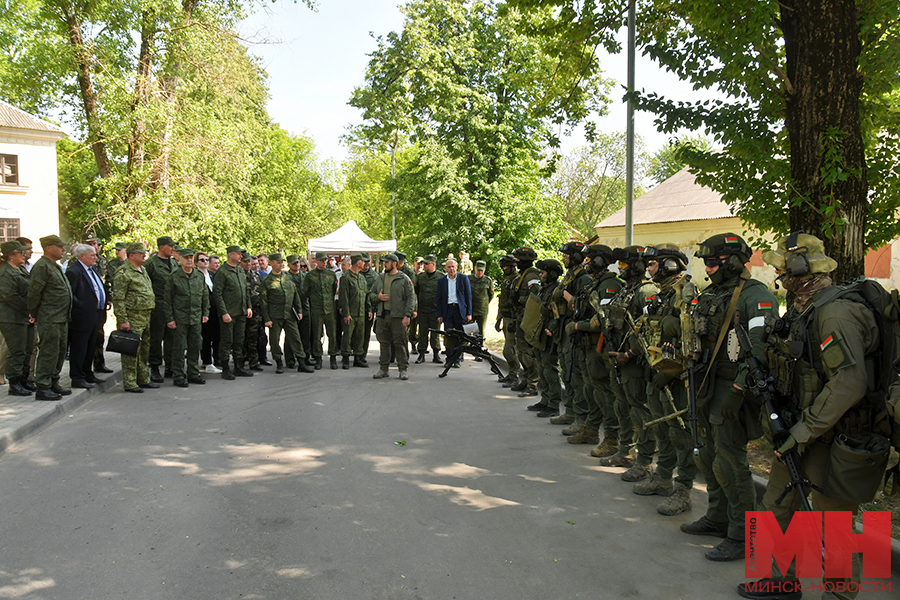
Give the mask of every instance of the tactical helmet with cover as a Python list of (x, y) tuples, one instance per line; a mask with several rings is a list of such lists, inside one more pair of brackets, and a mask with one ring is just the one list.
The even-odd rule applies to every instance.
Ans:
[(837, 262), (825, 254), (823, 242), (814, 236), (798, 231), (780, 239), (776, 249), (768, 251), (763, 254), (764, 261), (788, 277), (802, 277), (808, 275), (832, 273), (837, 267)]
[(588, 259), (586, 266), (586, 270), (590, 273), (601, 273), (606, 271), (610, 264), (614, 263), (613, 251), (609, 246), (602, 244), (593, 244), (587, 247), (585, 254)]
[(558, 250), (561, 253), (570, 257), (569, 265), (576, 265), (580, 264), (584, 261), (587, 245), (580, 241), (571, 241), (561, 245)]
[(719, 284), (726, 280), (730, 279), (739, 275), (743, 272), (745, 263), (749, 262), (753, 252), (752, 248), (739, 236), (733, 233), (716, 234), (698, 245), (698, 249), (694, 256), (702, 259), (707, 267), (720, 267), (714, 272), (709, 275), (711, 281), (715, 284)]
[(563, 275), (564, 271), (564, 267), (558, 260), (552, 259), (544, 259), (536, 262), (535, 267), (540, 270), (545, 272), (549, 275), (549, 279), (555, 279)]
[(538, 257), (535, 251), (529, 247), (522, 246), (512, 251), (512, 256), (519, 260), (529, 261), (533, 261)]
[(644, 257), (650, 261), (656, 261), (658, 265), (657, 270), (653, 277), (654, 281), (659, 282), (678, 274), (687, 269), (688, 265), (688, 259), (684, 252), (679, 249), (677, 245), (669, 243), (660, 243), (645, 248)]
[(646, 271), (646, 264), (643, 258), (643, 254), (645, 249), (643, 246), (632, 245), (622, 248), (617, 248), (613, 250), (613, 258), (619, 263), (620, 275), (626, 280), (630, 280), (639, 277), (643, 277)]

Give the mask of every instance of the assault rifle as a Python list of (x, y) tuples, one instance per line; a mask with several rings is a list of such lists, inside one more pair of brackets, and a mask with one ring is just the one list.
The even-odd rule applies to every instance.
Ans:
[(474, 323), (462, 325), (462, 329), (451, 329), (445, 331), (441, 329), (429, 329), (428, 331), (444, 336), (449, 339), (461, 342), (449, 350), (444, 370), (438, 376), (442, 378), (447, 376), (449, 370), (462, 356), (464, 352), (483, 359), (489, 363), (492, 372), (502, 379), (503, 374), (493, 356), (484, 346), (484, 337), (478, 333), (478, 326)]
[[(686, 429), (685, 425), (681, 417), (688, 409), (678, 410), (674, 402), (674, 398), (667, 384), (663, 389), (673, 412), (664, 416), (644, 423), (642, 428), (646, 429), (653, 425), (674, 419), (676, 419), (682, 428)], [(636, 338), (637, 339), (643, 355), (648, 364), (651, 364), (651, 356), (647, 345), (641, 333), (640, 329), (636, 324), (630, 312), (626, 310), (625, 313), (627, 322)]]
[(694, 457), (700, 456), (700, 449), (705, 445), (700, 440), (698, 420), (697, 393), (695, 377), (696, 372), (707, 360), (696, 361), (701, 355), (701, 344), (692, 320), (692, 314), (695, 300), (691, 299), (691, 301), (682, 306), (680, 315), (682, 356), (686, 362), (688, 402), (688, 419), (691, 423), (691, 429)]
[[(571, 335), (571, 348), (564, 382), (568, 385), (571, 381), (575, 356), (574, 347), (580, 342), (583, 332), (577, 331)], [(581, 315), (581, 291), (573, 297), (573, 310), (574, 314), (573, 318), (576, 322)]]
[[(763, 401), (767, 412), (774, 446), (778, 447), (789, 437), (790, 432), (783, 419), (778, 412), (776, 405), (777, 392), (774, 387), (774, 380), (769, 374), (761, 363), (752, 353), (752, 345), (747, 331), (740, 322), (740, 314), (736, 313), (734, 319), (734, 327), (741, 349), (750, 368), (750, 376), (753, 384), (750, 389), (755, 396)], [(814, 489), (823, 493), (822, 489), (803, 477), (801, 470), (801, 458), (795, 446), (778, 457), (786, 465), (791, 481), (786, 485), (784, 490), (775, 501), (775, 505), (780, 505), (782, 501), (792, 490), (796, 489), (806, 511), (812, 510), (807, 495), (809, 489)], [(766, 334), (764, 334), (761, 343), (765, 342)]]

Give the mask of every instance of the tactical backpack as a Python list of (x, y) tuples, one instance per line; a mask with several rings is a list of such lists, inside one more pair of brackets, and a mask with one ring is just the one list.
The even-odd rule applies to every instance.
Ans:
[[(872, 431), (887, 438), (894, 449), (900, 450), (900, 295), (897, 290), (886, 291), (877, 281), (861, 278), (847, 284), (826, 288), (816, 299), (816, 306), (821, 306), (839, 298), (863, 303), (871, 310), (880, 334), (880, 347), (875, 357), (875, 390), (867, 396), (873, 409)], [(884, 478), (884, 490), (887, 495), (897, 494), (900, 490), (900, 462), (886, 471)]]

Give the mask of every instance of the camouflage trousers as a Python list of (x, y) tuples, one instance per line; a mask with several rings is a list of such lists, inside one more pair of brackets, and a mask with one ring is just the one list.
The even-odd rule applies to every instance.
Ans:
[(141, 340), (136, 357), (122, 354), (121, 359), (124, 389), (132, 388), (149, 383), (149, 370), (148, 365), (150, 349), (150, 329), (151, 311), (141, 311), (129, 313), (131, 331), (141, 336)]
[(201, 342), (201, 323), (189, 324), (180, 322), (172, 332), (172, 353), (168, 362), (174, 381), (190, 378), (199, 377), (199, 362)]
[(247, 319), (244, 332), (243, 357), (249, 364), (250, 369), (259, 365), (259, 332), (262, 325), (261, 317), (254, 308), (253, 316)]
[[(288, 364), (291, 365), (295, 364), (295, 360), (304, 360), (307, 355), (299, 331), (299, 324), (297, 320), (293, 318), (287, 319), (272, 319), (272, 325), (269, 331), (269, 343), (272, 355), (277, 364), (281, 362), (284, 354), (288, 354)], [(282, 331), (285, 333), (284, 353), (281, 349), (280, 342)]]
[(519, 376), (520, 364), (516, 353), (515, 332), (516, 323), (514, 319), (508, 318), (502, 318), (502, 326), (504, 337), (503, 356), (507, 363), (509, 368), (509, 376), (515, 378)]
[(228, 365), (229, 359), (233, 357), (235, 366), (239, 366), (243, 360), (243, 351), (245, 332), (247, 321), (246, 317), (239, 316), (232, 318), (232, 322), (226, 323), (220, 320), (220, 327), (219, 358), (223, 368)]
[(365, 323), (366, 315), (361, 315), (357, 317), (351, 317), (350, 324), (344, 323), (343, 328), (341, 347), (341, 353), (343, 357), (356, 356), (362, 357), (364, 354), (363, 338), (365, 330)]
[[(678, 473), (675, 480), (691, 490), (698, 469), (693, 456), (693, 444), (686, 413), (681, 417), (685, 427), (680, 426), (677, 417), (654, 425), (657, 442), (657, 474), (664, 479), (671, 478), (676, 468)], [(674, 411), (665, 392), (648, 383), (646, 388), (649, 409), (653, 419), (657, 419), (687, 407), (687, 394), (682, 382), (676, 378), (669, 386), (675, 405)]]
[[(149, 366), (153, 367), (158, 367), (168, 360), (171, 355), (173, 342), (173, 331), (167, 327), (167, 319), (163, 308), (159, 307), (154, 309), (151, 314), (151, 318), (149, 326), (150, 332)], [(165, 371), (170, 369), (170, 365), (167, 362)]]
[(35, 383), (39, 389), (47, 389), (59, 382), (61, 370), (65, 362), (68, 338), (68, 323), (47, 323), (37, 322), (37, 331), (39, 339), (38, 356), (35, 369)]
[(562, 387), (560, 379), (559, 366), (559, 358), (556, 344), (552, 340), (548, 340), (546, 348), (539, 352), (540, 357), (539, 382), (541, 393), (541, 402), (549, 407), (553, 409), (557, 409), (561, 403), (562, 393)]
[(314, 358), (321, 358), (323, 355), (323, 345), (322, 341), (323, 329), (328, 341), (328, 345), (327, 352), (329, 356), (336, 356), (338, 353), (338, 347), (336, 344), (336, 322), (334, 313), (319, 313), (313, 310), (309, 317), (311, 320), (311, 353)]
[(7, 380), (18, 377), (27, 378), (29, 373), (28, 363), (32, 350), (32, 337), (27, 324), (9, 323), (0, 323), (0, 330), (7, 346), (8, 350), (5, 367), (5, 376)]

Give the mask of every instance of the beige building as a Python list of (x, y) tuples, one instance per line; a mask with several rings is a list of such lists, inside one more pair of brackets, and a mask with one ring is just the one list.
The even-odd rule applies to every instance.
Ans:
[[(703, 262), (693, 257), (698, 243), (715, 234), (728, 232), (738, 234), (746, 240), (756, 236), (755, 232), (734, 215), (719, 193), (696, 183), (696, 177), (685, 168), (635, 200), (633, 206), (633, 243), (637, 245), (667, 242), (677, 244), (690, 259), (689, 268), (695, 282), (702, 288), (706, 285)], [(869, 252), (866, 259), (866, 275), (879, 280), (886, 287), (900, 288), (900, 250), (896, 242)], [(624, 207), (594, 227), (599, 241), (612, 247), (625, 245), (625, 212)], [(749, 264), (754, 277), (773, 287), (775, 271), (763, 262), (760, 251), (755, 251)]]
[(59, 214), (56, 143), (67, 136), (60, 128), (0, 101), (0, 242), (22, 236), (30, 238), (34, 241), (36, 253), (40, 253), (38, 239), (51, 234), (59, 234)]

